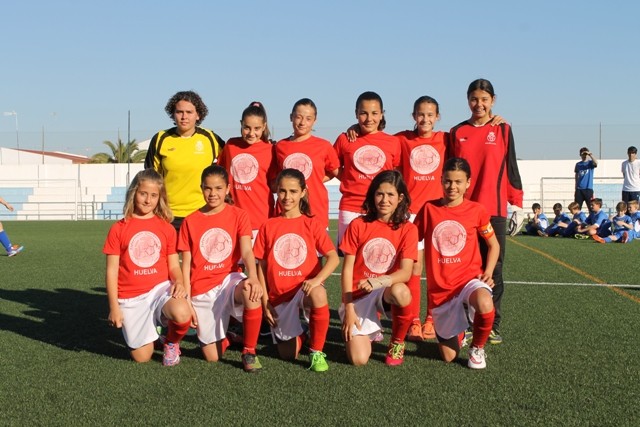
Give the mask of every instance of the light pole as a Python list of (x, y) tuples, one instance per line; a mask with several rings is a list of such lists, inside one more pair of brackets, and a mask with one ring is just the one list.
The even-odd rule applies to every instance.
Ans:
[(3, 112), (4, 116), (14, 116), (15, 118), (16, 139), (16, 141), (18, 164), (20, 164), (20, 151), (19, 140), (18, 119), (18, 114), (15, 110), (10, 112)]

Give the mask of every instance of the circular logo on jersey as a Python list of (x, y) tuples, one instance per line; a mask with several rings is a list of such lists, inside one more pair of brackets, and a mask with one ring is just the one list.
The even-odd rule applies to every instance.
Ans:
[(312, 161), (310, 157), (303, 153), (294, 153), (288, 156), (287, 156), (283, 163), (283, 168), (292, 168), (297, 170), (303, 173), (305, 179), (309, 179), (311, 175), (313, 169), (313, 165)]
[(231, 254), (233, 250), (233, 242), (231, 237), (226, 230), (219, 228), (213, 228), (206, 231), (202, 236), (200, 240), (200, 250), (204, 258), (210, 263), (219, 263), (227, 259)]
[(282, 267), (286, 269), (293, 269), (298, 267), (305, 261), (307, 254), (307, 245), (303, 238), (296, 234), (292, 233), (288, 233), (278, 238), (275, 243), (273, 251), (276, 262)]
[(234, 157), (231, 164), (231, 172), (236, 182), (243, 184), (251, 183), (257, 176), (259, 169), (259, 164), (255, 157), (249, 154), (243, 153)]
[(365, 174), (375, 174), (380, 171), (384, 167), (386, 160), (385, 153), (378, 147), (371, 145), (366, 145), (356, 150), (353, 156), (353, 160), (356, 167), (359, 171)]
[(370, 271), (379, 274), (383, 274), (389, 271), (389, 269), (394, 265), (396, 254), (396, 249), (390, 241), (384, 238), (375, 238), (368, 241), (365, 245), (362, 252), (365, 264)]
[(462, 225), (456, 221), (446, 220), (437, 225), (434, 229), (432, 237), (432, 243), (435, 249), (443, 256), (455, 256), (464, 248), (466, 241), (467, 234), (466, 231)]
[(496, 134), (492, 131), (488, 134), (487, 138), (487, 142), (490, 143), (495, 143), (496, 139)]
[(156, 264), (160, 257), (161, 249), (161, 241), (154, 233), (147, 231), (143, 231), (135, 234), (130, 241), (128, 249), (130, 259), (136, 265), (143, 268), (147, 268)]
[(429, 145), (423, 145), (416, 147), (411, 151), (410, 158), (410, 163), (411, 167), (416, 173), (424, 175), (430, 174), (435, 171), (440, 163), (440, 155), (436, 149)]

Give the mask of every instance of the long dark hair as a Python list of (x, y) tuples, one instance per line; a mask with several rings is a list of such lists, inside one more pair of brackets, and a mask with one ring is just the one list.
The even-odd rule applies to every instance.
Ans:
[[(217, 176), (221, 177), (227, 186), (229, 185), (229, 177), (228, 173), (225, 168), (219, 165), (215, 164), (209, 166), (204, 169), (201, 175), (201, 187), (203, 186), (206, 178), (210, 176)], [(230, 193), (227, 193), (224, 200), (226, 204), (232, 205), (234, 204), (233, 199)]]
[(267, 115), (266, 110), (263, 104), (258, 101), (254, 101), (243, 111), (241, 119), (241, 125), (243, 125), (245, 118), (249, 116), (253, 116), (261, 118), (264, 122), (265, 128), (261, 137), (261, 140), (265, 142), (270, 142), (270, 133), (268, 125)]
[(306, 181), (303, 173), (297, 169), (291, 168), (284, 168), (278, 175), (276, 181), (278, 186), (283, 178), (291, 178), (297, 180), (302, 190), (307, 190), (307, 192), (304, 197), (300, 198), (299, 207), (301, 213), (309, 217), (313, 216), (311, 211), (310, 204), (308, 198), (309, 196), (307, 188)]
[(378, 219), (378, 213), (375, 201), (375, 196), (381, 184), (386, 183), (393, 185), (401, 198), (396, 209), (391, 217), (392, 229), (397, 229), (410, 218), (409, 209), (411, 199), (405, 182), (400, 172), (396, 170), (387, 170), (381, 172), (374, 177), (367, 191), (362, 208), (365, 212), (364, 217), (364, 222), (372, 222)]
[(378, 131), (384, 130), (386, 126), (386, 120), (384, 114), (384, 108), (382, 98), (376, 93), (372, 91), (367, 91), (359, 95), (356, 102), (356, 107), (355, 111), (358, 116), (358, 110), (360, 106), (363, 101), (376, 101), (379, 103), (382, 115), (382, 117), (378, 125)]

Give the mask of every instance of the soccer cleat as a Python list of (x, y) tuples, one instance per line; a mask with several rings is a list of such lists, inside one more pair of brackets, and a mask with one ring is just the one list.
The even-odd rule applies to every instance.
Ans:
[(434, 327), (433, 322), (431, 319), (427, 319), (423, 325), (422, 326), (422, 334), (424, 339), (435, 339), (436, 335)]
[(589, 236), (584, 234), (576, 233), (574, 236), (575, 239), (583, 239), (585, 240), (590, 238)]
[(404, 359), (405, 342), (401, 343), (391, 343), (386, 356), (385, 363), (388, 366), (398, 366), (402, 364)]
[(14, 245), (11, 247), (11, 251), (8, 252), (8, 257), (12, 257), (16, 255), (24, 250), (24, 246)]
[(378, 330), (373, 337), (374, 338), (370, 338), (370, 342), (381, 342), (384, 340), (384, 336), (381, 330)]
[(486, 358), (485, 353), (483, 348), (475, 347), (470, 347), (468, 352), (469, 358), (468, 363), (468, 367), (472, 369), (486, 369)]
[(544, 231), (538, 230), (537, 233), (540, 237), (548, 237), (548, 236)]
[(424, 339), (421, 326), (419, 322), (415, 322), (417, 323), (412, 323), (407, 334), (407, 340), (416, 342), (421, 341), (425, 340)]
[(310, 361), (310, 365), (309, 370), (316, 372), (324, 372), (329, 370), (329, 367), (325, 359), (326, 358), (326, 354), (322, 352), (318, 351), (314, 351), (309, 354)]
[(235, 324), (229, 326), (227, 330), (226, 336), (230, 344), (234, 344), (243, 345), (242, 324)]
[(244, 353), (241, 358), (243, 366), (244, 371), (250, 373), (254, 373), (258, 372), (263, 368), (258, 358), (255, 354), (251, 353)]
[[(492, 329), (489, 336), (488, 341), (491, 344), (495, 345), (500, 344), (504, 341), (502, 337), (499, 333), (497, 329)], [(469, 343), (471, 342), (470, 340)]]
[(624, 231), (621, 238), (621, 242), (623, 243), (627, 243), (629, 235), (627, 231)]
[(180, 350), (179, 343), (170, 343), (170, 342), (163, 345), (164, 349), (163, 366), (174, 366), (180, 363), (180, 354), (181, 354)]
[(604, 239), (597, 235), (593, 235), (593, 239), (594, 241), (600, 243), (604, 243), (602, 244), (606, 243)]

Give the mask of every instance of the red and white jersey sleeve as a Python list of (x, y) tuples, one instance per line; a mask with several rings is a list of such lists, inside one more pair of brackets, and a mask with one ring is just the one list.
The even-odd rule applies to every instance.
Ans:
[(241, 256), (239, 241), (242, 236), (252, 237), (252, 230), (249, 215), (243, 210), (231, 205), (225, 205), (224, 209), (217, 214), (207, 215), (197, 211), (186, 217), (181, 227), (179, 236), (178, 249), (183, 252), (187, 251), (191, 252), (191, 264), (190, 268), (191, 282), (191, 295), (194, 296), (205, 293), (211, 289), (221, 284), (225, 277), (230, 273), (238, 270), (238, 262)]
[(417, 213), (426, 201), (438, 199), (443, 197), (441, 179), (443, 166), (446, 156), (446, 142), (449, 134), (445, 132), (433, 132), (432, 136), (427, 138), (421, 137), (414, 131), (403, 131), (395, 135), (400, 139), (401, 149), (401, 163), (400, 170), (406, 183), (411, 199), (410, 209), (412, 213)]
[(318, 254), (323, 256), (335, 249), (325, 228), (314, 218), (303, 215), (297, 218), (289, 219), (282, 217), (271, 218), (260, 228), (254, 246), (254, 252), (256, 259), (267, 260), (266, 278), (269, 301), (274, 305), (290, 300), (300, 288), (304, 280), (315, 277), (322, 267)]
[(278, 172), (286, 168), (291, 168), (299, 170), (304, 174), (308, 191), (308, 197), (312, 214), (326, 229), (329, 224), (329, 202), (328, 191), (324, 184), (324, 176), (339, 168), (340, 163), (336, 153), (329, 141), (311, 135), (307, 140), (300, 142), (295, 142), (285, 139), (278, 142), (275, 146), (275, 154)]
[(119, 255), (118, 286), (118, 298), (132, 298), (147, 292), (157, 285), (169, 279), (168, 264), (167, 256), (176, 253), (176, 232), (172, 225), (156, 216), (148, 219), (129, 218), (120, 220), (111, 227), (103, 247), (103, 253), (107, 255)]
[(356, 288), (361, 279), (373, 278), (391, 273), (399, 269), (402, 258), (417, 261), (418, 232), (415, 224), (408, 222), (402, 224), (398, 229), (394, 230), (391, 225), (380, 221), (365, 222), (363, 217), (358, 217), (349, 224), (340, 247), (342, 253), (356, 256), (353, 271), (353, 299), (361, 298), (365, 294)]
[(340, 202), (339, 209), (359, 213), (361, 212), (366, 193), (371, 182), (378, 173), (384, 170), (391, 170), (399, 167), (401, 156), (400, 144), (397, 137), (381, 132), (359, 136), (355, 142), (349, 142), (344, 132), (338, 137), (334, 145), (342, 169), (340, 189), (342, 196)]
[(272, 144), (261, 141), (249, 145), (242, 138), (232, 138), (225, 145), (218, 161), (229, 173), (230, 192), (236, 206), (249, 213), (253, 230), (257, 230), (266, 220), (274, 214), (274, 199), (270, 187), (270, 183), (275, 177), (276, 167)]
[(465, 199), (462, 204), (455, 207), (444, 206), (442, 200), (430, 201), (425, 204), (414, 221), (418, 229), (420, 239), (424, 238), (425, 244), (425, 266), (427, 274), (427, 286), (429, 308), (436, 307), (456, 296), (468, 282), (482, 273), (482, 260), (478, 242), (480, 229), (490, 225), (490, 217), (483, 205)]

